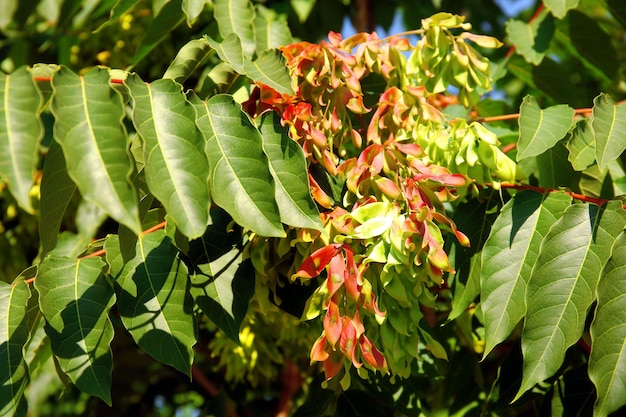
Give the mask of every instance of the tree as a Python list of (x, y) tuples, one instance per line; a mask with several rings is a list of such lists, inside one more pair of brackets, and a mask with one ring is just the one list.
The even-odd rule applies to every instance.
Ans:
[(412, 3), (399, 1), (385, 9), (379, 2), (355, 1), (351, 9), (327, 0), (255, 3), (243, 0), (151, 2), (6, 2), (0, 22), (4, 35), (0, 97), (0, 174), (3, 206), (0, 299), (0, 415), (198, 415), (419, 415), (423, 413), (516, 415), (537, 411), (552, 415), (620, 413), (626, 405), (626, 284), (625, 191), (626, 109), (623, 78), (626, 11), (619, 1), (547, 1), (501, 28), (496, 15), (476, 8), (475, 28), (491, 28), (495, 37), (475, 31), (462, 11), (440, 12), (428, 5), (415, 30), (382, 38), (373, 32), (344, 37), (332, 31), (322, 41), (319, 23), (331, 4), (339, 7), (334, 19), (352, 11), (355, 26), (370, 30), (377, 15), (388, 28), (395, 10), (408, 10)]

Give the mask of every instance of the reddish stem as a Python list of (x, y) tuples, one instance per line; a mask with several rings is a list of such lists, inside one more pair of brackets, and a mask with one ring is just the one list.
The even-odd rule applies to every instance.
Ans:
[[(582, 201), (591, 203), (596, 204), (600, 206), (605, 204), (610, 201), (610, 200), (591, 197), (576, 193), (568, 191), (546, 188), (523, 184), (517, 184), (501, 183), (500, 186), (502, 188), (514, 189), (519, 190), (530, 190), (535, 191), (540, 193), (559, 192), (563, 192), (569, 195), (573, 198)], [(623, 207), (626, 209), (626, 206)]]

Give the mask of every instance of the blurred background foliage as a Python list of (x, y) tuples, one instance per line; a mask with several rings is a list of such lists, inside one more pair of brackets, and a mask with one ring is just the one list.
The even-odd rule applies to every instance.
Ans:
[[(428, 370), (436, 365), (423, 362), (424, 375), (412, 379), (413, 392), (399, 392), (387, 378), (380, 377), (356, 382), (356, 388), (336, 396), (320, 389), (320, 380), (297, 369), (307, 367), (311, 332), (297, 325), (297, 319), (270, 311), (263, 314), (250, 314), (242, 326), (251, 336), (238, 347), (208, 322), (200, 332), (193, 381), (141, 353), (127, 333), (119, 332), (114, 339), (113, 409), (94, 397), (90, 398), (69, 384), (66, 388), (50, 360), (31, 369), (31, 385), (29, 389), (30, 416), (235, 416), (268, 416), (299, 408), (296, 417), (319, 415), (331, 403), (335, 404), (338, 415), (394, 416), (393, 407), (402, 404), (407, 415), (419, 415), (412, 405), (423, 405), (435, 415), (551, 415), (559, 406), (582, 415), (590, 415), (593, 388), (582, 367), (585, 352), (576, 346), (569, 351), (571, 368), (558, 378), (573, 381), (579, 392), (566, 392), (567, 403), (553, 402), (554, 388), (531, 394), (528, 401), (509, 406), (522, 368), (519, 345), (506, 346), (481, 364), (473, 351), (457, 350), (447, 363), (437, 364), (445, 379)], [(515, 113), (524, 95), (533, 94), (543, 106), (566, 102), (574, 107), (589, 107), (600, 91), (610, 93), (617, 102), (625, 98), (626, 3), (621, 0), (583, 0), (561, 20), (546, 14), (540, 1), (506, 0), (259, 0), (253, 2), (286, 21), (295, 39), (319, 42), (331, 31), (349, 33), (374, 30), (386, 33), (419, 28), (421, 20), (441, 10), (464, 15), (478, 33), (489, 34), (506, 41), (504, 48), (488, 53), (497, 83), (491, 99), (480, 103), (482, 116)], [(175, 0), (9, 0), (0, 3), (0, 69), (8, 74), (20, 66), (41, 63), (64, 64), (80, 74), (97, 65), (135, 71), (146, 81), (160, 78), (183, 45), (190, 40), (215, 31), (211, 1)], [(38, 253), (37, 220), (19, 208), (0, 181), (0, 279), (10, 282), (33, 263)], [(105, 221), (97, 210), (77, 200), (74, 208), (68, 210), (63, 225), (64, 232), (88, 241), (116, 231), (116, 224)], [(532, 25), (533, 40), (512, 40), (508, 30), (512, 18)], [(473, 338), (459, 328), (441, 328), (453, 345), (459, 337)], [(36, 357), (49, 357), (50, 346), (43, 341), (32, 354)], [(183, 16), (179, 10), (192, 4), (203, 11), (196, 16)], [(186, 86), (196, 89), (203, 82), (201, 73)], [(88, 231), (76, 224), (75, 217), (87, 218)], [(287, 293), (283, 298), (308, 296), (305, 290), (302, 294)], [(523, 53), (528, 41), (533, 52)], [(246, 368), (248, 373), (236, 371), (238, 365)], [(497, 195), (487, 204), (497, 205)], [(463, 219), (455, 219), (460, 228)]]

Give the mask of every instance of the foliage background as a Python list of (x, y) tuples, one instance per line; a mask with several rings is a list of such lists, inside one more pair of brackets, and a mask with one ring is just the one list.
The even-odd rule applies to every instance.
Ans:
[[(587, 373), (589, 321), (582, 339), (568, 350), (563, 366), (546, 384), (540, 384), (514, 405), (508, 405), (519, 388), (523, 366), (519, 327), (483, 361), (479, 363), (484, 329), (475, 316), (463, 316), (456, 320), (470, 320), (467, 325), (441, 327), (440, 339), (447, 340), (454, 354), (447, 363), (438, 363), (438, 372), (413, 375), (400, 386), (413, 390), (402, 392), (386, 378), (378, 376), (360, 382), (344, 393), (320, 388), (322, 377), (308, 366), (309, 349), (320, 330), (320, 324), (298, 323), (299, 310), (310, 291), (306, 287), (286, 286), (277, 290), (288, 316), (273, 306), (263, 314), (248, 315), (243, 322), (240, 347), (217, 335), (217, 327), (207, 319), (199, 329), (192, 379), (144, 354), (126, 331), (116, 331), (113, 341), (112, 409), (98, 398), (89, 396), (67, 382), (50, 355), (51, 346), (40, 329), (29, 343), (37, 348), (26, 353), (31, 381), (27, 391), (30, 415), (276, 415), (277, 410), (297, 410), (296, 415), (323, 415), (321, 404), (334, 408), (335, 415), (391, 415), (392, 409), (410, 415), (419, 413), (411, 405), (422, 407), (425, 412), (448, 414), (558, 415), (591, 414), (596, 393)], [(626, 11), (620, 1), (545, 2), (545, 9), (539, 1), (515, 17), (518, 23), (507, 21), (498, 5), (486, 1), (442, 2), (296, 0), (254, 2), (280, 21), (284, 18), (294, 38), (317, 42), (326, 37), (329, 30), (341, 31), (345, 17), (349, 17), (357, 31), (369, 31), (378, 27), (388, 30), (399, 12), (406, 28), (420, 28), (421, 20), (440, 10), (465, 15), (476, 31), (507, 40), (506, 47), (485, 52), (491, 61), (497, 90), (475, 108), (483, 119), (518, 112), (521, 105), (533, 112), (562, 103), (577, 109), (602, 108), (599, 93), (608, 93), (618, 104), (626, 94), (623, 78)], [(6, 1), (1, 15), (0, 68), (8, 74), (27, 64), (57, 63), (83, 76), (93, 66), (102, 65), (136, 72), (145, 82), (161, 79), (179, 50), (190, 40), (215, 31), (215, 23), (209, 11), (191, 19), (180, 10), (211, 10), (212, 2), (174, 1), (48, 1), (30, 2)], [(592, 161), (577, 170), (563, 141), (547, 146), (552, 154), (519, 160), (531, 185), (552, 189), (562, 187), (592, 198), (619, 199), (626, 185), (622, 159), (608, 165), (608, 174)], [(17, 277), (30, 278), (30, 266), (39, 262), (38, 213), (24, 210), (2, 182), (0, 254), (0, 277), (9, 284)], [(60, 242), (80, 253), (95, 239), (118, 233), (118, 225), (103, 210), (77, 197), (71, 200), (62, 220)], [(457, 207), (451, 217), (470, 240), (484, 243), (489, 233), (482, 228), (496, 222), (496, 214), (509, 197), (500, 190)], [(214, 79), (209, 82), (206, 73), (194, 71), (183, 83), (204, 96), (223, 90), (236, 91), (246, 80)], [(491, 122), (504, 146), (518, 140), (518, 122), (495, 119)], [(461, 283), (471, 272), (462, 265), (481, 247), (480, 243), (461, 255), (451, 257)], [(46, 128), (42, 146), (51, 145), (53, 116), (45, 112), (40, 116)], [(623, 250), (607, 268), (616, 282), (623, 282), (619, 260), (624, 258)], [(573, 9), (558, 18), (548, 11), (562, 6)], [(449, 241), (445, 249), (452, 254), (465, 250)], [(204, 64), (208, 69), (218, 64), (220, 59), (213, 54)], [(112, 327), (123, 329), (120, 319), (112, 315)], [(109, 15), (114, 5), (120, 13)], [(558, 140), (573, 127), (570, 123)], [(623, 364), (618, 373), (624, 380)], [(245, 375), (243, 368), (255, 370)], [(536, 101), (523, 98), (530, 94)]]

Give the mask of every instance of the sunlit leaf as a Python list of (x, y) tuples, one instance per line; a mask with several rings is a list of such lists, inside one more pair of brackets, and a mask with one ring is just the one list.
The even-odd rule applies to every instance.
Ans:
[(589, 360), (589, 376), (596, 386), (598, 396), (594, 412), (594, 416), (605, 416), (617, 410), (626, 404), (626, 350), (626, 310), (624, 306), (626, 302), (626, 234), (622, 233), (615, 243), (612, 256), (607, 266), (605, 274), (601, 278), (597, 288), (598, 304), (596, 308), (595, 317), (590, 328), (592, 340), (592, 348)]
[(115, 289), (118, 296), (118, 309), (124, 325), (140, 348), (161, 362), (171, 366), (183, 373), (190, 375), (193, 358), (193, 346), (196, 342), (196, 327), (193, 315), (193, 300), (189, 293), (189, 282), (186, 269), (177, 256), (178, 251), (162, 229), (140, 237), (137, 242), (133, 258), (124, 264), (120, 251), (117, 236), (111, 235), (106, 239), (105, 248), (112, 275), (115, 279)]
[(535, 98), (531, 96), (526, 96), (523, 101), (520, 107), (519, 128), (520, 136), (518, 144), (517, 160), (539, 155), (551, 148), (566, 135), (573, 124), (574, 110), (566, 105), (562, 105), (552, 106), (542, 110), (537, 103)]
[(202, 238), (189, 242), (189, 258), (192, 265), (191, 270), (191, 293), (198, 305), (211, 321), (215, 323), (227, 336), (239, 344), (239, 333), (241, 324), (248, 310), (248, 304), (254, 292), (254, 285), (255, 273), (250, 260), (243, 260), (241, 228), (237, 227), (229, 230), (231, 218), (227, 213), (220, 209), (214, 209), (212, 215), (213, 223)]
[(263, 236), (285, 236), (275, 198), (274, 186), (268, 160), (262, 148), (262, 138), (260, 133), (230, 95), (217, 95), (204, 102), (194, 99), (198, 114), (197, 123), (205, 138), (206, 144), (205, 150), (211, 168), (210, 183), (211, 195), (214, 202), (228, 212), (237, 223)]
[(544, 57), (554, 33), (554, 21), (551, 15), (544, 11), (530, 23), (518, 20), (509, 20), (506, 25), (506, 32), (510, 41), (515, 47), (517, 52), (522, 55), (527, 62), (537, 65), (541, 62)]
[(276, 11), (257, 5), (256, 8), (257, 11), (254, 22), (256, 41), (256, 52), (259, 54), (266, 50), (276, 48), (293, 43), (293, 39), (285, 15), (278, 15)]
[(111, 387), (112, 355), (110, 345), (113, 338), (113, 326), (108, 315), (115, 302), (115, 295), (112, 287), (106, 279), (103, 272), (105, 264), (101, 259), (95, 257), (82, 259), (75, 259), (50, 255), (41, 262), (34, 285), (39, 293), (39, 304), (46, 321), (45, 331), (51, 342), (53, 351), (61, 368), (78, 388), (87, 393), (98, 396), (111, 406)]
[(605, 169), (608, 163), (618, 158), (626, 149), (626, 103), (616, 105), (612, 98), (606, 94), (602, 94), (594, 99), (593, 116), (593, 120), (592, 124), (595, 135), (596, 146), (595, 147), (595, 155), (598, 165), (601, 170)]
[(106, 69), (96, 67), (83, 76), (78, 76), (63, 66), (53, 78), (54, 95), (51, 106), (55, 119), (54, 133), (55, 139), (62, 147), (66, 162), (68, 174), (76, 184), (84, 198), (103, 208), (112, 218), (125, 225), (136, 233), (140, 233), (141, 229), (138, 217), (136, 192), (128, 179), (133, 168), (127, 148), (127, 135), (122, 122), (124, 115), (124, 105), (119, 95), (109, 87), (109, 75)]
[(24, 66), (11, 74), (6, 75), (0, 71), (0, 156), (0, 176), (7, 181), (9, 189), (17, 201), (25, 210), (32, 212), (30, 193), (38, 160), (38, 152), (39, 142), (43, 136), (43, 126), (39, 118), (39, 109), (41, 105), (42, 99), (33, 82), (31, 75)]
[(280, 118), (274, 111), (262, 115), (258, 122), (263, 141), (263, 149), (268, 158), (270, 171), (275, 182), (275, 196), (282, 222), (294, 226), (321, 230), (322, 226), (319, 216), (319, 212), (311, 196), (306, 169), (306, 162), (301, 146), (287, 135), (285, 128), (281, 125)]
[(484, 319), (486, 342), (484, 356), (486, 357), (495, 346), (507, 338), (526, 312), (525, 300), (526, 288), (532, 269), (537, 259), (541, 242), (554, 222), (559, 218), (571, 202), (571, 198), (563, 193), (552, 193), (544, 195), (529, 191), (523, 191), (516, 194), (502, 209), (500, 214), (492, 227), (491, 233), (482, 251), (481, 296), (481, 307)]
[(568, 11), (577, 7), (580, 0), (543, 0), (543, 4), (547, 7), (556, 18), (561, 19), (565, 17)]
[(317, 0), (289, 0), (290, 3), (295, 12), (298, 17), (299, 21), (302, 22), (306, 21), (314, 7)]
[(209, 209), (210, 203), (207, 185), (209, 171), (208, 162), (204, 152), (204, 142), (195, 125), (196, 114), (193, 108), (186, 100), (180, 85), (170, 80), (159, 80), (151, 84), (146, 84), (136, 75), (130, 75), (126, 81), (133, 103), (133, 122), (144, 143), (145, 166), (144, 171), (149, 189), (161, 203), (183, 234), (191, 238), (202, 236), (209, 222)]
[(201, 14), (207, 5), (211, 4), (211, 0), (182, 0), (182, 9), (185, 14), (187, 18), (187, 23), (190, 27), (197, 19)]
[(22, 280), (17, 280), (11, 285), (0, 281), (0, 415), (23, 417), (27, 415), (27, 407), (24, 395), (24, 390), (29, 381), (28, 371), (23, 352), (23, 348), (29, 337), (27, 321), (27, 305), (30, 294), (29, 286)]
[(255, 12), (251, 3), (249, 0), (213, 0), (214, 8), (214, 17), (218, 24), (220, 35), (224, 38), (234, 33), (241, 41), (243, 53), (247, 56), (252, 57), (256, 48), (255, 45), (255, 38), (253, 22), (255, 17)]
[(585, 169), (593, 164), (596, 159), (595, 153), (596, 151), (594, 131), (591, 122), (590, 118), (585, 118), (577, 123), (575, 128), (572, 133), (571, 137), (567, 142), (566, 146), (569, 151), (568, 160), (571, 162), (574, 169), (580, 171)]
[(567, 209), (561, 218), (556, 221), (542, 242), (538, 258), (527, 286), (526, 297), (527, 309), (521, 343), (524, 359), (522, 383), (515, 400), (536, 384), (553, 375), (560, 367), (565, 357), (566, 350), (579, 340), (583, 332), (588, 310), (596, 298), (595, 290), (604, 264), (608, 261), (616, 237), (622, 233), (626, 222), (626, 211), (622, 209), (622, 202), (613, 201), (601, 208), (593, 204), (574, 204)]
[(214, 51), (213, 49), (205, 38), (199, 38), (190, 41), (179, 50), (176, 56), (167, 69), (162, 78), (168, 78), (182, 84), (186, 79), (192, 75), (195, 70), (197, 70)]
[(258, 58), (253, 61), (247, 60), (244, 61), (244, 67), (246, 75), (254, 81), (265, 84), (273, 88), (280, 93), (289, 94), (293, 93), (291, 85), (291, 78), (287, 69), (285, 61), (281, 53), (277, 50), (265, 50)]

